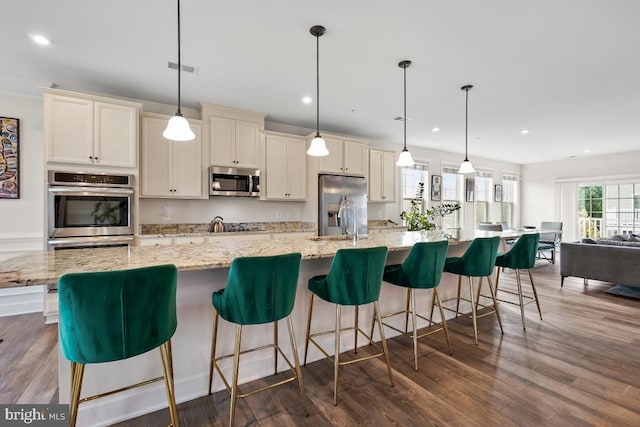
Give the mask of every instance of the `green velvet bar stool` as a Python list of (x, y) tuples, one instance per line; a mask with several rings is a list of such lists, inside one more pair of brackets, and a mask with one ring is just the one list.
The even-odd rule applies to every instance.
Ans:
[[(209, 394), (211, 394), (214, 369), (218, 372), (225, 386), (231, 395), (231, 402), (229, 424), (234, 425), (237, 400), (262, 391), (297, 380), (305, 414), (309, 415), (295, 339), (290, 315), (294, 305), (301, 259), (300, 252), (275, 256), (245, 257), (235, 258), (232, 262), (225, 288), (212, 293), (212, 303), (215, 310), (210, 362), (209, 385)], [(240, 355), (247, 353), (272, 348), (274, 352), (274, 376), (278, 369), (278, 354), (280, 354), (289, 367), (293, 375), (283, 380), (242, 394), (238, 394), (238, 379)], [(273, 323), (274, 328), (273, 343), (258, 347), (241, 351), (241, 342), (243, 326), (264, 324)], [(233, 354), (216, 357), (217, 335), (220, 316), (229, 322), (236, 324), (235, 344)], [(294, 364), (293, 365), (278, 345), (278, 321), (286, 318)], [(220, 368), (218, 361), (233, 357), (232, 383), (230, 385)]]
[[(385, 266), (383, 280), (394, 285), (407, 288), (407, 297), (405, 309), (391, 314), (381, 315), (383, 319), (401, 314), (405, 314), (405, 327), (403, 331), (383, 321), (384, 325), (406, 336), (411, 337), (413, 341), (414, 365), (416, 372), (418, 368), (418, 356), (417, 351), (418, 339), (439, 332), (444, 331), (450, 355), (452, 353), (446, 320), (437, 289), (441, 279), (448, 248), (448, 240), (432, 242), (420, 242), (415, 244), (402, 264)], [(429, 321), (429, 328), (432, 324), (433, 309), (429, 318), (417, 314), (415, 294), (415, 289), (433, 289), (431, 306), (438, 305), (442, 321), (441, 327), (422, 334), (418, 335), (417, 318)], [(411, 314), (412, 324), (411, 335), (408, 331), (408, 324), (409, 314)], [(371, 330), (373, 336), (373, 322)]]
[[(124, 270), (65, 274), (59, 280), (58, 288), (59, 304), (59, 336), (62, 353), (71, 363), (71, 382), (70, 425), (75, 426), (80, 403), (164, 379), (167, 393), (169, 410), (172, 426), (179, 427), (175, 398), (171, 344), (171, 339), (177, 327), (176, 306), (177, 268), (173, 265), (161, 265), (152, 267)], [(160, 347), (164, 376), (90, 397), (80, 398), (85, 365), (124, 360)]]
[[(479, 344), (478, 343), (477, 318), (495, 313), (502, 333), (503, 329), (501, 320), (498, 309), (495, 290), (492, 284), (491, 277), (495, 264), (500, 238), (499, 236), (485, 238), (475, 238), (468, 247), (465, 252), (461, 257), (453, 257), (447, 258), (445, 262), (444, 271), (459, 275), (458, 282), (456, 304), (456, 319), (459, 315), (459, 305), (461, 300), (469, 302), (471, 306), (475, 345)], [(479, 305), (483, 308), (488, 307), (478, 304), (477, 298), (474, 301), (473, 277), (478, 277), (478, 296), (480, 293), (483, 277), (487, 278), (493, 302), (492, 310), (479, 316), (477, 314), (477, 309)], [(469, 299), (461, 298), (461, 282), (462, 276), (468, 277), (469, 285)], [(445, 309), (454, 311), (446, 307)]]
[[(389, 355), (382, 325), (378, 301), (387, 254), (387, 246), (368, 248), (339, 249), (336, 253), (327, 275), (316, 276), (309, 279), (308, 285), (310, 292), (305, 347), (304, 362), (306, 366), (309, 345), (311, 341), (334, 366), (334, 385), (333, 404), (337, 406), (337, 398), (339, 367), (344, 365), (384, 356), (391, 385), (393, 384)], [(340, 336), (342, 331), (354, 330), (354, 352), (357, 353), (358, 332), (370, 341), (368, 342), (377, 348), (378, 353), (343, 362), (339, 361), (340, 347)], [(311, 325), (314, 296), (336, 305), (335, 329), (311, 334)], [(382, 345), (382, 350), (377, 344), (373, 342), (372, 338), (361, 330), (358, 323), (358, 306), (374, 303), (374, 315), (379, 327)], [(335, 353), (333, 359), (329, 354), (313, 337), (329, 334), (333, 332), (335, 337)], [(354, 326), (342, 329), (341, 324), (341, 306), (355, 306), (355, 319)]]
[[(518, 303), (511, 300), (497, 298), (499, 301), (520, 306), (523, 328), (526, 331), (524, 308), (525, 305), (535, 301), (542, 321), (542, 316), (538, 297), (532, 276), (531, 270), (535, 265), (539, 242), (540, 234), (538, 233), (522, 235), (511, 249), (507, 252), (503, 254), (498, 254), (495, 265), (499, 267), (514, 269), (516, 273), (517, 292), (513, 292), (509, 290), (499, 289), (500, 268), (498, 268), (496, 282), (496, 292), (499, 296), (500, 292), (518, 296)], [(520, 274), (520, 270), (524, 270), (525, 268), (528, 272), (533, 293), (533, 297), (528, 295), (523, 294)]]

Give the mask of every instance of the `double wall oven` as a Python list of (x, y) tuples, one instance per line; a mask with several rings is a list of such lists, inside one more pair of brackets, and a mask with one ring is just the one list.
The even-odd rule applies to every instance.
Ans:
[(47, 191), (48, 223), (48, 245), (50, 249), (99, 246), (126, 245), (132, 242), (134, 237), (135, 185), (133, 175), (121, 175), (74, 173), (58, 171), (49, 171)]

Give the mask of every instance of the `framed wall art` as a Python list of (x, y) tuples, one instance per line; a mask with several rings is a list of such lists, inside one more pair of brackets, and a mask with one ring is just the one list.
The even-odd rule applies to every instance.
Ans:
[(496, 184), (494, 187), (494, 201), (497, 202), (502, 202), (502, 185), (500, 184)]
[(440, 201), (441, 199), (441, 179), (442, 179), (440, 175), (432, 175), (431, 178), (431, 200), (434, 201)]
[(19, 119), (15, 118), (0, 117), (0, 199), (19, 199)]
[(473, 202), (474, 200), (474, 179), (466, 179), (465, 182), (465, 201), (468, 202)]

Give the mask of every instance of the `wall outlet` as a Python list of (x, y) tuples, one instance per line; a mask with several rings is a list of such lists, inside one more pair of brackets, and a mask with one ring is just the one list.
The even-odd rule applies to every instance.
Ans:
[(281, 219), (282, 217), (282, 212), (278, 210), (277, 210), (275, 215), (276, 219)]
[(293, 217), (293, 215), (292, 211), (287, 211), (287, 218), (289, 218), (289, 219)]
[(382, 219), (383, 215), (383, 211), (381, 210), (379, 210), (377, 211), (378, 219)]

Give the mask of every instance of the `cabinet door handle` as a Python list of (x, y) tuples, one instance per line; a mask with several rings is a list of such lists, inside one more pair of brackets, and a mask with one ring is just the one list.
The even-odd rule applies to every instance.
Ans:
[(93, 156), (89, 156), (89, 159), (92, 160), (93, 160)]

